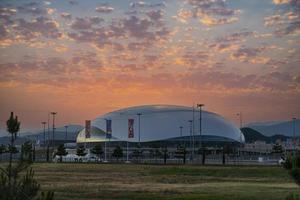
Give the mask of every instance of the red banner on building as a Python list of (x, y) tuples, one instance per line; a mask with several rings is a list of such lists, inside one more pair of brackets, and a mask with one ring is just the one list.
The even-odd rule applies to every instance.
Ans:
[(91, 121), (90, 120), (86, 120), (85, 123), (85, 138), (90, 138), (91, 136)]
[(134, 138), (134, 119), (128, 119), (128, 138)]

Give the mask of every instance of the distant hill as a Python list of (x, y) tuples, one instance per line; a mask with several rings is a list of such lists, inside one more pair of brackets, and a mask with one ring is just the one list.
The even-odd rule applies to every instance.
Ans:
[[(38, 132), (31, 134), (25, 133), (27, 134), (21, 134), (23, 133), (18, 134), (18, 137), (16, 141), (16, 144), (21, 144), (28, 140), (31, 140), (40, 141), (40, 143), (43, 143), (44, 139), (44, 134), (43, 130), (38, 131)], [(67, 140), (69, 142), (75, 142), (78, 132), (84, 128), (83, 126), (79, 125), (68, 125)], [(55, 130), (55, 134), (54, 139), (57, 141), (66, 140), (66, 132), (65, 127), (59, 127)], [(10, 139), (10, 137), (8, 136), (3, 136), (5, 137), (0, 137), (0, 144), (5, 144), (9, 143)], [(48, 136), (51, 141), (53, 137), (52, 130), (50, 127), (49, 133), (48, 135), (48, 130), (46, 128), (45, 137), (46, 135), (46, 140), (48, 140)]]
[[(273, 122), (266, 122), (252, 123), (247, 125), (247, 127), (251, 128), (261, 133), (266, 136), (282, 135), (290, 137), (294, 136), (293, 135), (293, 121), (291, 120), (292, 121)], [(300, 137), (300, 119), (297, 119), (295, 122), (295, 132), (297, 137)]]
[(267, 143), (275, 143), (279, 138), (282, 141), (286, 141), (289, 137), (282, 135), (274, 135), (269, 137), (264, 135), (261, 133), (251, 128), (247, 127), (243, 128), (241, 130), (244, 135), (246, 143), (252, 143), (256, 141), (265, 141)]

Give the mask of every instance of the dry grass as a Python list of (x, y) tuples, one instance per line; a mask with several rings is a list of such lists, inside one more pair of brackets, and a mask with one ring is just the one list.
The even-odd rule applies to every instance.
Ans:
[(284, 169), (277, 167), (242, 167), (204, 166), (173, 166), (109, 164), (33, 164), (36, 173), (36, 177), (41, 184), (44, 190), (53, 190), (57, 200), (109, 199), (195, 199), (224, 200), (249, 199), (280, 200), (284, 199), (289, 193), (300, 194), (300, 189), (290, 178)]

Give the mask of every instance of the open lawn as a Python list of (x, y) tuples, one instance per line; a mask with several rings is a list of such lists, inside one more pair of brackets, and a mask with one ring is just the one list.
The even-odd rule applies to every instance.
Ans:
[(195, 199), (218, 200), (234, 200), (238, 199), (261, 200), (283, 200), (291, 193), (300, 195), (300, 187), (296, 185), (285, 170), (279, 167), (253, 166), (172, 166), (121, 164), (56, 164), (34, 164), (33, 167), (35, 169), (36, 177), (44, 190), (51, 190), (55, 191), (55, 200), (112, 199), (162, 199), (166, 200), (171, 199)]

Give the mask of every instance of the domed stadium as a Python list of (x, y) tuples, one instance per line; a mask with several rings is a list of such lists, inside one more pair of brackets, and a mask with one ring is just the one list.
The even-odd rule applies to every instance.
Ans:
[[(158, 144), (165, 142), (176, 145), (177, 144), (183, 142), (187, 145), (195, 142), (196, 144), (200, 141), (205, 145), (223, 145), (224, 143), (228, 143), (238, 145), (245, 142), (244, 137), (240, 130), (232, 123), (216, 113), (201, 110), (201, 121), (200, 118), (200, 110), (197, 108), (183, 106), (165, 105), (146, 105), (144, 106), (139, 106), (126, 108), (118, 110), (102, 115), (91, 121), (91, 126), (88, 137), (86, 134), (86, 130), (84, 129), (80, 131), (77, 137), (77, 143), (100, 143), (108, 141), (113, 142), (126, 142), (138, 144), (145, 146), (153, 143)], [(109, 126), (110, 137), (107, 137), (107, 126)], [(200, 135), (200, 125), (201, 127), (201, 138)]]

